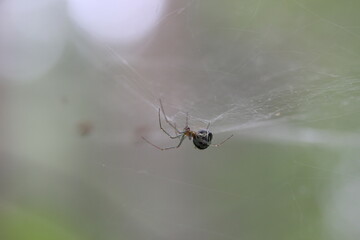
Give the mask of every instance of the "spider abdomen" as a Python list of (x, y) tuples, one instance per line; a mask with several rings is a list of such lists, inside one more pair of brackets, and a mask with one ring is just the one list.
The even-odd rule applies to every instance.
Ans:
[(193, 138), (193, 143), (197, 149), (203, 150), (207, 148), (211, 145), (212, 137), (213, 139), (213, 134), (210, 132), (206, 130), (201, 130), (196, 133), (196, 134)]

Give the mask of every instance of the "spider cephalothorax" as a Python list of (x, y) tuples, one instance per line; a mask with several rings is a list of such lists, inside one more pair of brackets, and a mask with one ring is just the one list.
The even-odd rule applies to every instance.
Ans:
[[(212, 138), (213, 138), (213, 134), (208, 130), (210, 126), (210, 124), (209, 123), (206, 129), (207, 130), (199, 130), (198, 132), (192, 131), (188, 125), (188, 112), (186, 115), (186, 125), (183, 131), (179, 131), (176, 126), (176, 125), (169, 121), (164, 111), (164, 109), (161, 100), (159, 100), (160, 102), (160, 107), (158, 113), (160, 129), (172, 139), (176, 139), (177, 138), (181, 140), (177, 146), (162, 148), (159, 147), (147, 140), (146, 138), (142, 137), (145, 141), (156, 148), (160, 150), (167, 150), (176, 148), (180, 147), (184, 139), (187, 137), (191, 140), (192, 138), (194, 146), (198, 149), (203, 150), (209, 147), (210, 146), (218, 147), (232, 137), (233, 135), (230, 136), (219, 144), (211, 144)], [(160, 116), (160, 112), (162, 111), (165, 120), (169, 125), (171, 127), (175, 130), (176, 134), (177, 135), (173, 136), (165, 130), (162, 126)]]

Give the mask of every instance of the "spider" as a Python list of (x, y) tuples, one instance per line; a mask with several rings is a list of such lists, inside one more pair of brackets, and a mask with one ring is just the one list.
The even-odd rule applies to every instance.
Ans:
[[(212, 139), (214, 135), (209, 131), (210, 123), (208, 124), (206, 129), (202, 129), (198, 131), (192, 131), (188, 125), (188, 121), (189, 117), (188, 113), (186, 113), (186, 125), (183, 130), (184, 131), (179, 131), (174, 123), (171, 123), (168, 119), (166, 115), (162, 104), (161, 99), (159, 99), (160, 107), (158, 111), (159, 123), (160, 129), (167, 135), (172, 139), (181, 139), (178, 145), (170, 147), (162, 148), (154, 144), (148, 140), (144, 137), (141, 138), (147, 142), (147, 143), (160, 150), (166, 150), (178, 148), (180, 147), (184, 139), (188, 137), (190, 141), (192, 138), (194, 146), (198, 149), (203, 150), (209, 147), (209, 146), (218, 147), (234, 136), (231, 135), (220, 143), (218, 144), (211, 144)], [(161, 111), (167, 124), (175, 130), (176, 135), (174, 137), (163, 128), (161, 122), (160, 113)]]

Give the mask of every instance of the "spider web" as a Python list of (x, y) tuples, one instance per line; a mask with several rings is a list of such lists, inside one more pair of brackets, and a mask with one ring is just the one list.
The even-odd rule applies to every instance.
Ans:
[[(254, 202), (256, 207), (265, 205), (273, 199), (287, 206), (291, 205), (290, 215), (294, 218), (292, 227), (300, 230), (294, 234), (307, 239), (306, 223), (314, 220), (306, 207), (308, 192), (315, 195), (318, 191), (333, 194), (328, 200), (318, 200), (341, 208), (344, 204), (335, 188), (337, 180), (345, 182), (340, 192), (346, 191), (347, 183), (355, 184), (357, 171), (352, 172), (348, 166), (360, 145), (359, 126), (360, 85), (358, 68), (360, 61), (360, 53), (356, 51), (360, 37), (359, 26), (345, 25), (350, 19), (342, 19), (345, 23), (338, 22), (331, 11), (321, 11), (322, 7), (305, 1), (264, 1), (260, 0), (223, 3), (196, 1), (180, 2), (170, 7), (158, 24), (158, 32), (153, 34), (138, 50), (129, 51), (117, 46), (94, 42), (86, 46), (82, 41), (80, 46), (91, 63), (101, 71), (109, 83), (117, 86), (129, 94), (124, 98), (114, 97), (113, 106), (124, 108), (127, 115), (145, 118), (144, 122), (151, 126), (151, 138), (167, 140), (157, 126), (158, 98), (162, 99), (167, 116), (179, 127), (184, 125), (186, 113), (190, 115), (190, 127), (194, 130), (203, 128), (209, 123), (216, 139), (224, 138), (233, 133), (238, 141), (255, 140), (256, 146), (264, 147), (258, 142), (270, 142), (271, 147), (281, 146), (276, 150), (270, 151), (269, 164), (251, 165), (255, 162), (266, 157), (256, 155), (257, 149), (251, 151), (247, 157), (237, 159), (238, 155), (226, 157), (224, 152), (202, 158), (196, 153), (163, 153), (170, 155), (142, 156), (138, 159), (131, 154), (119, 163), (109, 161), (101, 164), (109, 174), (120, 175), (120, 185), (132, 196), (126, 201), (113, 193), (112, 198), (125, 202), (121, 207), (141, 226), (139, 231), (152, 232), (159, 239), (189, 235), (191, 239), (239, 239), (242, 235), (246, 236), (246, 226), (238, 232), (238, 225), (245, 226), (252, 218), (263, 219), (260, 211), (247, 212), (242, 209)], [(96, 136), (96, 140), (103, 142), (106, 137), (114, 146), (120, 142), (129, 144), (131, 124), (127, 124), (116, 138), (105, 136)], [(311, 152), (309, 158), (303, 156), (303, 146), (321, 146), (326, 153)], [(320, 185), (325, 183), (318, 179), (335, 179), (335, 183), (324, 190), (306, 182), (313, 180)], [(328, 218), (327, 227), (336, 226), (338, 213), (326, 211)], [(126, 104), (136, 100), (147, 107), (145, 113), (136, 108), (129, 108)], [(277, 172), (280, 168), (288, 169), (274, 178), (267, 179), (267, 168)], [(349, 230), (345, 225), (340, 231), (330, 229), (326, 233), (330, 235), (343, 234)], [(295, 147), (294, 154), (282, 155), (283, 148)], [(266, 235), (256, 235), (257, 227), (248, 238), (260, 239)], [(334, 167), (338, 154), (346, 163)], [(223, 170), (217, 158), (224, 158), (225, 164), (231, 162)], [(254, 189), (247, 191), (245, 182), (255, 184)], [(248, 173), (240, 169), (250, 165), (248, 178), (241, 178)], [(184, 158), (195, 160), (182, 165), (171, 160), (185, 162)], [(221, 224), (223, 217), (231, 222), (228, 226)], [(180, 39), (184, 45), (168, 44)], [(343, 218), (350, 219), (349, 212), (345, 209)], [(242, 154), (246, 149), (241, 152), (232, 149), (234, 154)], [(260, 208), (265, 211), (272, 211), (267, 208)], [(227, 185), (221, 185), (223, 180)]]
[[(277, 29), (269, 23), (265, 29), (254, 30), (251, 24), (258, 16), (258, 21), (264, 21), (258, 14), (262, 1), (258, 1), (249, 5), (250, 15), (246, 25), (239, 27), (216, 27), (206, 26), (203, 35), (198, 32), (197, 26), (187, 25), (187, 31), (196, 36), (192, 39), (194, 46), (184, 54), (179, 52), (175, 55), (148, 56), (123, 54), (123, 49), (104, 44), (97, 44), (85, 47), (86, 52), (90, 48), (96, 49), (89, 57), (104, 73), (110, 79), (156, 110), (160, 107), (158, 98), (163, 100), (169, 118), (183, 127), (187, 111), (191, 118), (191, 123), (195, 129), (204, 128), (209, 122), (214, 133), (237, 133), (252, 137), (285, 142), (305, 142), (322, 144), (357, 145), (359, 138), (352, 133), (359, 130), (355, 123), (359, 116), (358, 106), (360, 102), (357, 66), (359, 60), (358, 56), (339, 43), (334, 47), (332, 42), (325, 42), (321, 39), (306, 39), (316, 46), (325, 45), (315, 51), (307, 47), (303, 35), (307, 35), (308, 25), (317, 24), (314, 29), (327, 27), (345, 39), (344, 43), (350, 41), (357, 41), (360, 36), (354, 31), (320, 16), (296, 1), (286, 3), (300, 11), (297, 16), (306, 18), (300, 23)], [(191, 1), (182, 7), (171, 11), (159, 22), (159, 28), (170, 29), (172, 22), (176, 22), (178, 18), (192, 19), (193, 9), (199, 2)], [(225, 45), (220, 51), (216, 50), (211, 55), (204, 51), (208, 48), (212, 49), (220, 43)], [(334, 128), (323, 127), (343, 121), (347, 123), (352, 117), (351, 124), (339, 124)], [(218, 38), (206, 32), (214, 29), (223, 34)], [(280, 35), (273, 41), (270, 31), (276, 31)], [(285, 7), (277, 5), (273, 10), (284, 11)], [(151, 37), (145, 46), (149, 46), (155, 37)], [(185, 55), (192, 51), (197, 52), (191, 55), (191, 59)], [(286, 134), (289, 129), (293, 130), (291, 137)], [(289, 39), (300, 38), (293, 43)], [(341, 61), (341, 67), (334, 66)], [(271, 11), (262, 6), (263, 11)], [(202, 45), (203, 37), (207, 41)], [(286, 39), (281, 42), (280, 37)]]

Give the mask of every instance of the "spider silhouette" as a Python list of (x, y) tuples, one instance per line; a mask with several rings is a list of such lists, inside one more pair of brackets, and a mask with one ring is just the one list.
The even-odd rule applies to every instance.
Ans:
[[(194, 143), (195, 148), (202, 150), (206, 149), (210, 146), (215, 147), (219, 147), (233, 136), (232, 134), (227, 138), (218, 144), (211, 144), (213, 138), (213, 134), (209, 131), (210, 123), (208, 124), (206, 129), (202, 129), (196, 132), (191, 130), (188, 124), (189, 116), (186, 112), (186, 125), (183, 130), (184, 131), (179, 131), (174, 123), (170, 122), (167, 117), (164, 110), (161, 99), (159, 99), (160, 107), (158, 111), (159, 123), (160, 129), (167, 135), (172, 139), (180, 139), (180, 142), (175, 146), (162, 148), (154, 144), (148, 140), (143, 136), (142, 139), (154, 147), (160, 150), (168, 150), (172, 149), (179, 148), (186, 137), (193, 140), (193, 145)], [(176, 135), (174, 137), (164, 129), (161, 122), (160, 111), (162, 113), (167, 124), (175, 130)]]

